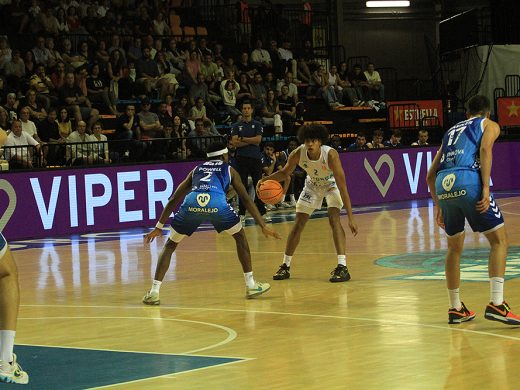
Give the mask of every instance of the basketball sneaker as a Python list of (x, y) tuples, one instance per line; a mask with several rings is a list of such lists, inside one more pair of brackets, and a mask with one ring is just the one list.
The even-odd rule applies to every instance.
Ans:
[(263, 283), (256, 281), (254, 286), (255, 287), (251, 288), (246, 287), (246, 298), (251, 299), (249, 298), (254, 298), (270, 290), (271, 286), (267, 283)]
[(160, 304), (160, 300), (159, 293), (151, 292), (153, 291), (148, 291), (144, 296), (142, 300), (143, 303), (149, 305), (158, 305)]
[(29, 377), (27, 373), (23, 371), (20, 365), (16, 361), (16, 356), (13, 352), (13, 362), (11, 363), (0, 361), (0, 382), (19, 384), (27, 384), (29, 381)]
[(331, 282), (342, 282), (347, 281), (351, 279), (348, 269), (345, 265), (338, 264), (336, 268), (331, 272), (332, 277), (328, 280)]
[(461, 302), (462, 306), (460, 310), (454, 309), (456, 308), (451, 308), (448, 310), (449, 324), (458, 324), (463, 322), (470, 321), (474, 319), (476, 315), (475, 312), (468, 310), (463, 302)]
[(290, 273), (289, 271), (290, 269), (291, 268), (284, 263), (279, 267), (279, 269), (273, 276), (273, 280), (282, 280), (290, 278)]
[(491, 301), (487, 306), (485, 310), (485, 318), (489, 320), (497, 321), (502, 322), (509, 325), (520, 325), (520, 317), (512, 313), (510, 308), (505, 301), (500, 305), (494, 305)]

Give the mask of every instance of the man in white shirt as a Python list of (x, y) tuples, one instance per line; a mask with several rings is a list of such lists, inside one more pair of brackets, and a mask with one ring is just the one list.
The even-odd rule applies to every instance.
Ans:
[(427, 141), (428, 141), (428, 131), (426, 130), (420, 130), (418, 133), (418, 141), (415, 142), (410, 145), (413, 146), (425, 146), (429, 145)]
[(368, 82), (368, 87), (370, 92), (373, 99), (380, 101), (384, 101), (384, 86), (381, 79), (379, 72), (375, 70), (375, 67), (373, 63), (368, 63), (366, 72), (364, 70), (364, 74)]
[(36, 140), (36, 141), (41, 142), (41, 141), (37, 133), (37, 129), (35, 123), (29, 119), (30, 113), (29, 107), (23, 107), (20, 112), (20, 119), (22, 126), (22, 130)]
[(251, 54), (251, 61), (257, 68), (261, 68), (263, 71), (267, 71), (267, 70), (272, 68), (271, 58), (269, 52), (262, 48), (262, 41), (257, 39), (255, 47)]
[(7, 138), (4, 147), (10, 147), (19, 146), (12, 149), (8, 148), (4, 149), (4, 155), (10, 162), (10, 166), (24, 168), (33, 168), (33, 147), (38, 154), (40, 150), (40, 144), (32, 137), (22, 130), (22, 122), (18, 120), (13, 120), (11, 127), (11, 131)]
[[(291, 71), (296, 80), (297, 76), (297, 63), (295, 59), (291, 50), (291, 43), (288, 41), (284, 41), (281, 48), (278, 48), (278, 52), (280, 56), (281, 59), (287, 62), (287, 67), (289, 71)], [(295, 80), (295, 84), (300, 82)]]

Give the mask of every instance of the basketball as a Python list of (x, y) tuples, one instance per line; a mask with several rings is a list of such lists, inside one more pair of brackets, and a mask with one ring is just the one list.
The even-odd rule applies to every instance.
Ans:
[(283, 200), (283, 189), (280, 183), (276, 181), (272, 180), (266, 180), (260, 184), (257, 194), (260, 200), (264, 203), (274, 205), (278, 203)]
[(4, 130), (0, 128), (0, 147), (2, 147), (4, 145), (7, 138), (7, 134)]

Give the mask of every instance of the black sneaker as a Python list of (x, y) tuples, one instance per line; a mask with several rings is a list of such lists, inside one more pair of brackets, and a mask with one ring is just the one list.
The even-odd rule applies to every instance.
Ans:
[(448, 312), (449, 321), (447, 322), (450, 324), (458, 324), (464, 322), (473, 320), (475, 317), (475, 312), (468, 310), (463, 302), (461, 302), (462, 306), (460, 310), (458, 310), (454, 308), (450, 308)]
[(339, 264), (338, 264), (336, 268), (331, 272), (332, 277), (328, 280), (331, 282), (343, 282), (347, 281), (351, 279), (351, 277), (346, 266)]
[(290, 278), (290, 271), (289, 273), (290, 268), (284, 262), (279, 268), (279, 269), (273, 276), (273, 280), (282, 280)]

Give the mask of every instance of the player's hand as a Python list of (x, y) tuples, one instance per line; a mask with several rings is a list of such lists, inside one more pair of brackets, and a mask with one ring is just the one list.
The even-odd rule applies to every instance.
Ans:
[(256, 192), (258, 193), (260, 187), (263, 182), (267, 180), (266, 177), (263, 177), (259, 179), (256, 186)]
[(261, 228), (263, 233), (266, 237), (272, 237), (277, 239), (281, 239), (281, 236), (274, 230), (266, 226), (265, 226)]
[(436, 210), (436, 222), (439, 227), (443, 229), (445, 229), (445, 225), (443, 219), (442, 209), (437, 205), (435, 206)]
[(154, 228), (155, 229), (145, 235), (144, 238), (145, 243), (150, 243), (157, 237), (163, 236), (162, 235), (162, 229)]
[(356, 223), (353, 219), (349, 219), (349, 227), (353, 235), (356, 236), (358, 233), (358, 227)]
[(480, 213), (484, 213), (488, 210), (490, 203), (490, 193), (489, 188), (484, 188), (482, 191), (482, 196), (481, 200), (476, 203), (476, 210)]

